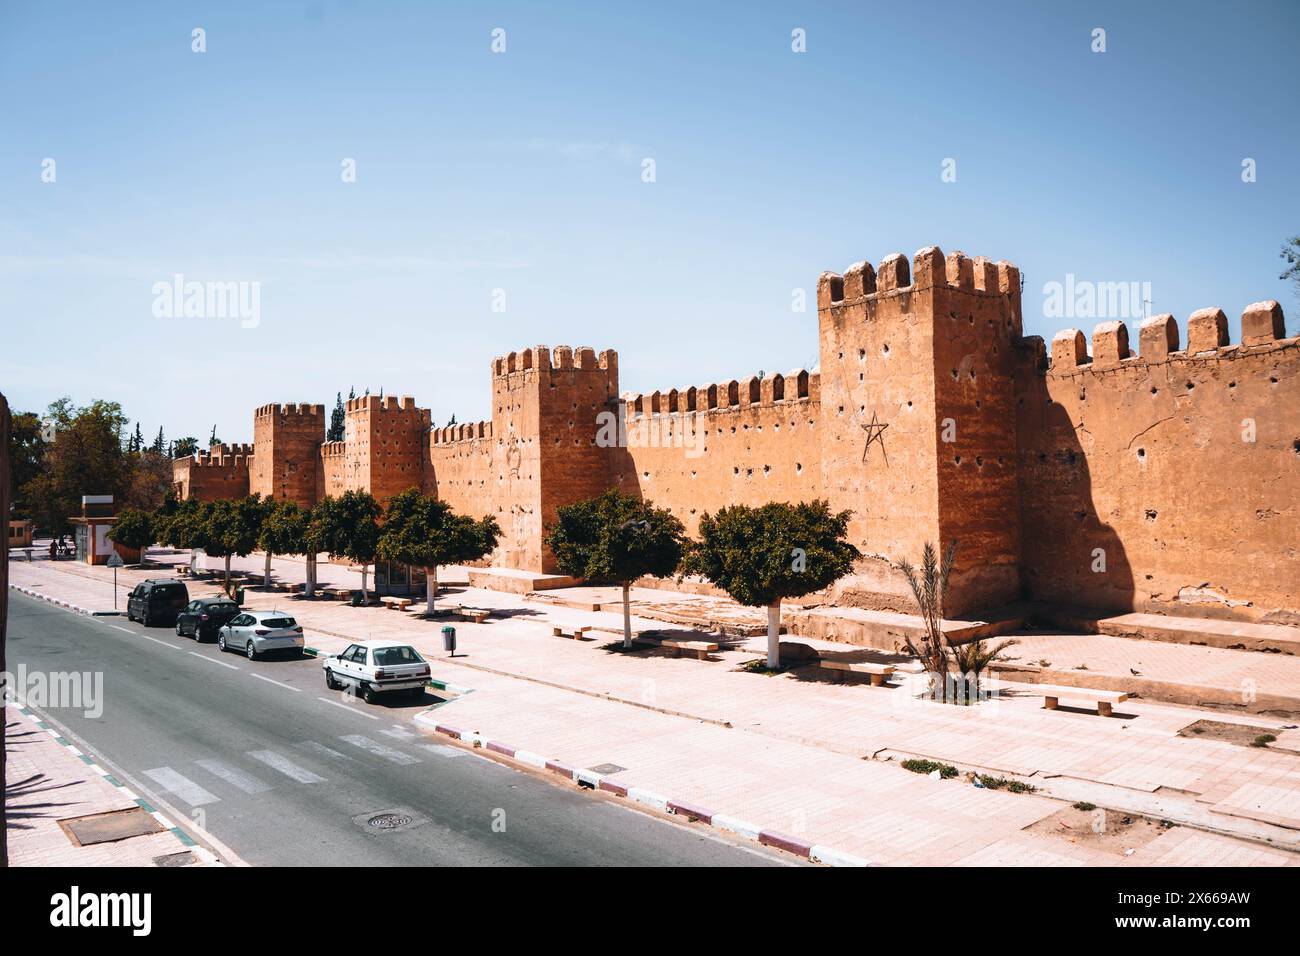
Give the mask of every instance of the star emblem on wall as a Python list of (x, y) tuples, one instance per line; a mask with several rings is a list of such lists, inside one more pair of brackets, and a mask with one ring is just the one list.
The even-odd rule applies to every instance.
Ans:
[(866, 462), (869, 450), (873, 442), (879, 442), (886, 465), (888, 461), (883, 440), (883, 431), (889, 427), (887, 423), (880, 423), (874, 410), (870, 423), (860, 424), (867, 434), (867, 438), (864, 448), (862, 462)]

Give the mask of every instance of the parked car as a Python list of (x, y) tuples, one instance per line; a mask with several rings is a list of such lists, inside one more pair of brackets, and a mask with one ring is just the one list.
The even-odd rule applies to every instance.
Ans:
[(236, 602), (224, 596), (211, 596), (197, 599), (189, 603), (177, 616), (174, 632), (179, 636), (192, 636), (197, 641), (215, 637), (219, 628), (240, 613), (240, 607)]
[(300, 655), (304, 646), (303, 628), (291, 615), (275, 610), (241, 611), (217, 629), (219, 649), (224, 652), (230, 650), (243, 651), (249, 660), (255, 660), (262, 654), (278, 651), (288, 651)]
[(391, 641), (375, 640), (350, 645), (341, 654), (322, 657), (326, 686), (334, 691), (350, 686), (368, 703), (375, 703), (379, 694), (403, 691), (418, 696), (423, 695), (425, 685), (430, 675), (429, 665), (412, 646)]
[(189, 601), (188, 591), (184, 583), (176, 580), (156, 580), (150, 579), (140, 583), (133, 589), (128, 598), (127, 616), (130, 621), (140, 621), (146, 628), (158, 622), (169, 623), (173, 621)]

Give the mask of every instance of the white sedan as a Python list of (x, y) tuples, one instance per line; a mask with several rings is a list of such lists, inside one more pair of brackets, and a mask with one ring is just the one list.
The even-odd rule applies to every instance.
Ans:
[(337, 655), (323, 656), (322, 661), (327, 687), (334, 691), (348, 687), (360, 694), (367, 703), (374, 703), (380, 693), (405, 691), (421, 697), (430, 674), (429, 665), (413, 647), (398, 642), (374, 640), (353, 644)]
[(218, 629), (218, 646), (221, 651), (235, 650), (244, 652), (249, 660), (255, 660), (262, 654), (274, 651), (289, 651), (301, 655), (305, 642), (302, 628), (292, 616), (274, 610), (243, 611)]

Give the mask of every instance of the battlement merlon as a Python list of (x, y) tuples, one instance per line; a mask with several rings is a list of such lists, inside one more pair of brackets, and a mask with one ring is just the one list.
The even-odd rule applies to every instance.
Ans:
[(260, 418), (285, 417), (317, 418), (323, 421), (325, 414), (324, 404), (298, 403), (283, 404), (271, 403), (257, 407), (254, 412), (255, 421)]
[(413, 396), (389, 396), (365, 395), (348, 399), (345, 405), (345, 413), (368, 411), (386, 413), (398, 413), (418, 416), (429, 411), (418, 407)]
[(941, 287), (965, 292), (1006, 296), (1011, 306), (1015, 329), (1021, 328), (1021, 279), (1019, 269), (1005, 260), (993, 261), (981, 256), (970, 258), (958, 250), (945, 257), (938, 246), (930, 246), (917, 251), (909, 268), (909, 260), (900, 253), (892, 253), (884, 258), (876, 269), (867, 261), (856, 262), (842, 274), (824, 271), (818, 279), (817, 296), (819, 312), (889, 295)]
[(1020, 277), (1018, 267), (1004, 260), (994, 262), (981, 256), (969, 258), (960, 250), (945, 256), (936, 245), (917, 251), (909, 268), (909, 260), (900, 253), (892, 253), (881, 260), (878, 269), (865, 261), (854, 263), (842, 274), (823, 272), (818, 281), (818, 310), (851, 303), (857, 299), (908, 290), (914, 291), (939, 286), (1008, 296), (1018, 303), (1020, 295)]
[(780, 402), (818, 401), (820, 397), (820, 374), (802, 369), (795, 369), (785, 373), (769, 373), (762, 378), (752, 376), (745, 380), (732, 380), (728, 382), (646, 393), (625, 393), (619, 398), (626, 406), (628, 416), (664, 414), (685, 414), (716, 411), (755, 406), (773, 406)]
[(473, 423), (460, 423), (433, 429), (431, 433), (430, 443), (434, 445), (446, 445), (464, 442), (469, 442), (493, 438), (493, 429), (491, 421), (480, 421)]
[(603, 369), (611, 373), (617, 373), (618, 362), (616, 350), (607, 349), (597, 354), (593, 348), (585, 347), (557, 346), (553, 349), (542, 345), (494, 358), (491, 364), (491, 374), (494, 379), (508, 376), (513, 373), (535, 370), (545, 370), (552, 371), (574, 369), (587, 370)]
[(1283, 343), (1300, 343), (1300, 339), (1286, 340), (1284, 316), (1279, 302), (1268, 300), (1248, 305), (1242, 315), (1242, 343), (1230, 344), (1226, 314), (1219, 308), (1199, 309), (1188, 318), (1186, 348), (1181, 350), (1178, 323), (1172, 314), (1155, 315), (1142, 321), (1138, 327), (1139, 354), (1135, 355), (1130, 351), (1128, 328), (1123, 322), (1107, 321), (1096, 326), (1093, 333), (1091, 357), (1083, 331), (1073, 328), (1060, 331), (1053, 337), (1049, 372), (1058, 374), (1113, 368), (1132, 362), (1156, 364), (1174, 359), (1217, 359), (1231, 355), (1244, 355)]

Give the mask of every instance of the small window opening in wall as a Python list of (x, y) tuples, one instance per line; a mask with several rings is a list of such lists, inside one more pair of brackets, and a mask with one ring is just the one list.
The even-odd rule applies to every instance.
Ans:
[(1146, 520), (1151, 521), (1157, 520), (1158, 512), (1153, 509), (1145, 509), (1145, 516)]
[(890, 351), (890, 347), (888, 343), (885, 343), (882, 350), (883, 354), (887, 356)]
[(865, 349), (859, 348), (858, 352), (858, 356), (860, 360), (865, 360)]
[(961, 461), (961, 457), (962, 456), (958, 455), (954, 457), (954, 463), (958, 465), (960, 465)]
[(1235, 381), (1233, 381), (1228, 383), (1228, 388), (1231, 389), (1235, 389), (1236, 385)]
[(1189, 391), (1193, 390), (1195, 386), (1193, 382), (1190, 381), (1186, 383), (1186, 389)]
[(771, 466), (769, 465), (764, 465), (763, 470), (765, 475), (771, 472)]
[(738, 466), (733, 467), (733, 475), (734, 475), (738, 476), (740, 470)]
[(958, 377), (958, 371), (955, 367), (951, 371), (951, 375), (955, 381)]
[[(796, 465), (796, 474), (801, 474), (803, 469), (802, 464), (797, 462)], [(1300, 442), (1297, 442), (1298, 449), (1296, 450), (1300, 451)]]
[(1140, 447), (1137, 451), (1137, 456), (1139, 460), (1145, 460), (1145, 449)]
[(1159, 390), (1158, 388), (1153, 386), (1150, 390), (1150, 394), (1152, 395), (1156, 395), (1157, 394)]

